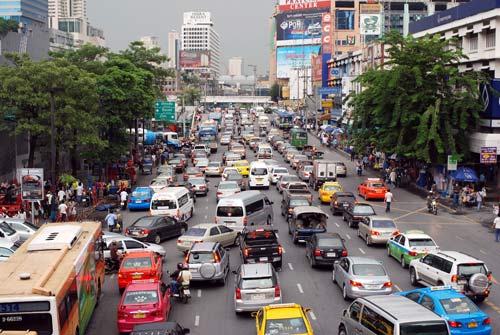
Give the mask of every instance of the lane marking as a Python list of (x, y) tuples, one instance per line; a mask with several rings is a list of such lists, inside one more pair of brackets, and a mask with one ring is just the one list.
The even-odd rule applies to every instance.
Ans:
[(110, 276), (112, 280), (113, 279), (116, 277), (116, 274), (113, 274)]
[[(207, 204), (209, 201), (208, 197), (206, 200)], [(207, 208), (208, 208), (208, 207), (207, 206)]]
[(195, 327), (198, 327), (199, 325), (200, 317), (201, 316), (197, 315), (195, 317), (195, 324), (194, 322)]
[(418, 209), (407, 213), (407, 214), (402, 215), (393, 219), (395, 221), (399, 220), (403, 218), (411, 215), (416, 214), (424, 210), (427, 210), (427, 207), (423, 207), (423, 208)]
[(289, 269), (293, 271), (294, 269), (292, 264), (290, 263), (288, 263), (288, 267), (291, 268)]
[(358, 248), (359, 250), (362, 254), (366, 254), (366, 253), (362, 248)]
[(200, 290), (199, 288), (197, 291), (197, 297), (200, 298), (201, 298), (202, 292), (201, 288)]
[(486, 254), (488, 253), (480, 249), (480, 251), (479, 249), (480, 253), (485, 254), (483, 255), (488, 255)]
[(351, 236), (348, 234), (346, 234), (346, 237), (349, 239), (351, 239)]
[(208, 210), (208, 206), (206, 206), (205, 209)]
[(394, 284), (394, 287), (400, 292), (402, 292), (402, 290), (398, 285)]
[(456, 238), (460, 240), (464, 241), (464, 238), (460, 236), (457, 235)]
[(309, 312), (309, 313), (312, 320), (317, 320), (316, 316), (315, 315), (312, 310)]
[(204, 219), (207, 220), (208, 218), (207, 214), (206, 216), (205, 214)]
[(304, 292), (302, 287), (300, 283), (297, 283), (297, 286), (300, 293), (303, 294)]
[(338, 227), (339, 229), (340, 225), (339, 224), (335, 222), (334, 225), (335, 223), (336, 227)]
[(494, 276), (492, 274), (491, 278), (493, 279), (491, 279), (493, 283), (497, 284), (495, 285), (500, 285), (500, 284)]
[(279, 240), (279, 236), (278, 233), (275, 233), (276, 236)]
[(285, 254), (286, 253), (285, 248), (282, 247), (282, 253)]

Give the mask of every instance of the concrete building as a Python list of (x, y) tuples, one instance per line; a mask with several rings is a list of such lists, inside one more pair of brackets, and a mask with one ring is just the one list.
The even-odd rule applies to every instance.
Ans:
[(184, 12), (183, 24), (181, 30), (181, 51), (179, 60), (181, 69), (202, 73), (205, 77), (216, 78), (220, 75), (221, 57), (221, 47), (219, 35), (214, 28), (214, 24), (210, 12)]
[(173, 30), (168, 33), (167, 52), (168, 61), (167, 64), (168, 68), (177, 69), (178, 69), (179, 63), (180, 40), (180, 36), (178, 31)]
[(241, 57), (230, 57), (228, 61), (228, 75), (231, 76), (242, 76), (243, 74), (243, 58)]
[(155, 36), (144, 36), (140, 38), (140, 41), (143, 42), (145, 48), (149, 50), (150, 49), (157, 48), (161, 48), (160, 45), (159, 38)]

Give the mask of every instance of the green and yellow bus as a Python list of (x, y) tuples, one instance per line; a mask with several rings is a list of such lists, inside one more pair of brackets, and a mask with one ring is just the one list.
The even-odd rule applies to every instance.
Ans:
[(308, 134), (306, 130), (297, 128), (294, 128), (290, 130), (290, 142), (291, 144), (299, 149), (303, 149), (304, 147), (308, 145)]

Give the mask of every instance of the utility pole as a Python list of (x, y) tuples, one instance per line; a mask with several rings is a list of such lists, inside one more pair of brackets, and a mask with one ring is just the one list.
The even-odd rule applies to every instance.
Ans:
[(256, 92), (257, 78), (257, 67), (258, 66), (249, 64), (247, 66), (253, 69), (254, 84), (253, 87), (253, 96), (256, 96)]

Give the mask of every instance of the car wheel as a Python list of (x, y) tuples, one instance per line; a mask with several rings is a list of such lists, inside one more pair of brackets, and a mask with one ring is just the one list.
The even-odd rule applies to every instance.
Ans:
[(267, 218), (267, 222), (266, 220), (267, 225), (272, 225), (272, 220), (271, 216), (268, 216)]
[(410, 268), (410, 281), (413, 286), (417, 286), (418, 285), (418, 281), (416, 276), (416, 272), (414, 268), (412, 268), (414, 267)]
[(195, 209), (191, 208), (190, 213), (190, 218), (192, 218), (194, 214), (194, 210)]
[(233, 243), (234, 246), (239, 246), (240, 244), (240, 237), (241, 236), (237, 235), (234, 240)]
[(403, 255), (402, 254), (400, 261), (400, 263), (403, 268), (407, 268), (407, 264), (406, 263)]
[(484, 296), (476, 296), (472, 299), (477, 303), (481, 303), (487, 298)]
[(349, 298), (347, 294), (347, 289), (345, 285), (345, 283), (342, 288), (342, 293), (343, 299), (347, 301)]
[(388, 257), (392, 257), (391, 251), (389, 246), (387, 246), (387, 255)]
[(332, 282), (335, 283), (336, 283), (335, 272), (334, 268), (332, 271)]
[(347, 332), (346, 331), (342, 326), (339, 330), (338, 335), (347, 335)]
[(154, 239), (154, 243), (156, 244), (160, 244), (161, 242), (161, 238), (159, 234), (157, 234)]

